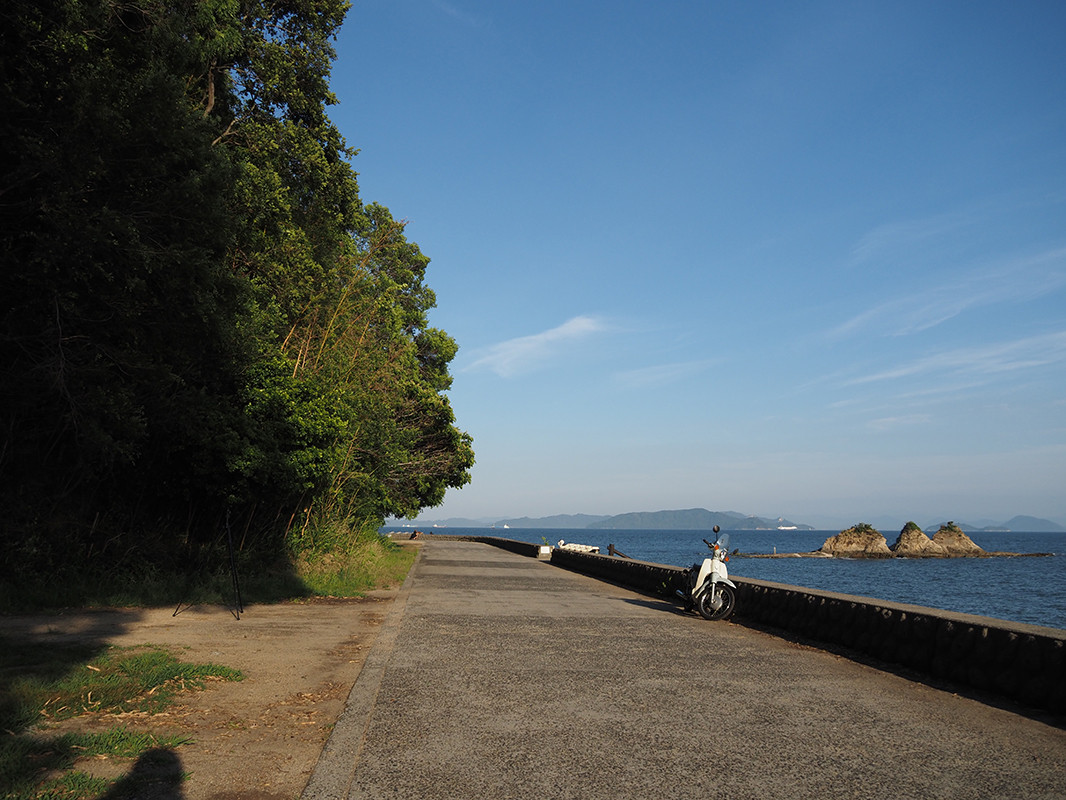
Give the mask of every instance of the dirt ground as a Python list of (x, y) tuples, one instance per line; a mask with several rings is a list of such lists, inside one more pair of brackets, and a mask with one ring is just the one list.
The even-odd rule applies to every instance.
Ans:
[(19, 641), (91, 642), (124, 646), (147, 644), (168, 646), (183, 661), (220, 664), (241, 670), (246, 678), (239, 682), (211, 681), (203, 691), (182, 692), (177, 703), (162, 713), (93, 714), (49, 728), (46, 733), (122, 726), (163, 735), (183, 735), (193, 739), (149, 765), (121, 759), (85, 759), (76, 768), (101, 776), (121, 778), (136, 770), (165, 771), (188, 779), (173, 778), (164, 792), (162, 782), (154, 796), (177, 800), (290, 800), (300, 796), (398, 590), (377, 591), (357, 600), (327, 600), (246, 607), (240, 616), (223, 607), (97, 610), (30, 616), (0, 617), (0, 633)]

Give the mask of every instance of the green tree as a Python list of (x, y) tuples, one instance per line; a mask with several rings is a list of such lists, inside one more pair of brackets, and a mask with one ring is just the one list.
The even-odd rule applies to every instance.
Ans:
[(369, 206), (363, 235), (354, 240), (351, 258), (340, 261), (333, 295), (303, 314), (286, 336), (285, 351), (294, 368), (294, 380), (317, 383), (328, 394), (336, 428), (343, 432), (329, 467), (329, 487), (319, 495), (320, 507), (305, 504), (308, 515), (320, 510), (328, 515), (374, 520), (390, 514), (413, 514), (425, 507), (440, 503), (447, 488), (466, 484), (473, 456), (470, 437), (454, 428), (454, 414), (442, 392), (451, 382), (446, 368), (456, 351), (455, 342), (443, 332), (427, 326), (426, 314), (434, 301), (433, 293), (421, 283), (427, 260), (403, 235), (403, 224), (395, 221), (383, 206)]
[(0, 358), (0, 497), (14, 512), (4, 523), (23, 554), (146, 549), (144, 529), (179, 530), (181, 541), (211, 532), (231, 514), (257, 540), (277, 546), (291, 525), (322, 514), (369, 521), (439, 503), (447, 487), (465, 484), (473, 459), (470, 438), (457, 429), (446, 396), (455, 341), (426, 323), (435, 298), (423, 280), (428, 261), (383, 206), (362, 204), (348, 146), (327, 116), (332, 40), (348, 6), (339, 0), (15, 0), (0, 10), (0, 98), (6, 111), (1, 120), (0, 211), (3, 215)]
[(234, 325), (248, 294), (223, 261), (231, 234), (226, 199), (234, 175), (225, 155), (211, 146), (217, 126), (191, 103), (187, 68), (201, 57), (188, 33), (195, 4), (124, 4), (100, 0), (21, 0), (4, 6), (0, 133), (6, 154), (0, 174), (0, 202), (5, 226), (0, 251), (4, 266), (0, 326), (0, 410), (4, 438), (0, 453), (0, 492), (21, 521), (50, 520), (76, 536), (121, 506), (153, 505), (187, 495), (193, 470), (218, 459), (215, 446), (240, 420), (240, 408), (232, 403), (242, 342)]
[(328, 71), (333, 55), (331, 40), (347, 6), (343, 3), (318, 0), (290, 7), (278, 18), (276, 5), (251, 4), (258, 21), (250, 26), (264, 36), (232, 61), (232, 74), (239, 77), (234, 102), (220, 113), (231, 114), (224, 140), (239, 165), (235, 215), (242, 220), (230, 258), (237, 272), (250, 280), (273, 335), (258, 337), (278, 350), (261, 354), (274, 368), (261, 374), (267, 382), (250, 386), (249, 406), (257, 421), (274, 420), (269, 435), (251, 445), (247, 465), (267, 465), (278, 495), (301, 510), (305, 522), (316, 514), (374, 520), (440, 503), (446, 489), (467, 483), (473, 458), (470, 438), (454, 428), (454, 415), (443, 393), (451, 384), (447, 366), (457, 351), (453, 339), (426, 324), (436, 298), (423, 281), (429, 260), (404, 236), (403, 228), (382, 205), (362, 203), (347, 147), (325, 112), (335, 99), (328, 89)]

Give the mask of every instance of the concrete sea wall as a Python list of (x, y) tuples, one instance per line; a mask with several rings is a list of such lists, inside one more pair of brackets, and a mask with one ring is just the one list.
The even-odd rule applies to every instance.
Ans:
[[(736, 619), (764, 624), (814, 641), (838, 646), (939, 679), (1004, 696), (1034, 708), (1061, 714), (1066, 713), (1066, 631), (929, 608), (731, 576), (738, 589)], [(575, 553), (554, 549), (550, 558), (553, 564), (650, 593), (673, 597), (683, 572), (681, 568), (605, 556)]]
[[(814, 641), (844, 648), (939, 679), (1006, 697), (1036, 709), (1066, 715), (1066, 631), (940, 610), (749, 579), (733, 578), (738, 588), (736, 620), (758, 623)], [(582, 553), (553, 548), (549, 551), (551, 564), (672, 600), (681, 584), (682, 568), (622, 558)], [(546, 546), (489, 536), (440, 536), (444, 538), (483, 542), (531, 557), (546, 557)]]

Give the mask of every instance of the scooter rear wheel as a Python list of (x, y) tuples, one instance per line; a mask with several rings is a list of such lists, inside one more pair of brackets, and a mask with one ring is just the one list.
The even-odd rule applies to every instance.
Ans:
[[(735, 608), (736, 599), (733, 588), (721, 582), (715, 588), (702, 594), (697, 602), (697, 610), (705, 619), (714, 621), (730, 619)], [(715, 594), (720, 601), (715, 609)]]

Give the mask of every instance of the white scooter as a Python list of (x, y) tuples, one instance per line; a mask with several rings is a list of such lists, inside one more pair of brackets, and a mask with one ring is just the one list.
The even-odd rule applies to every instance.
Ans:
[[(684, 577), (684, 589), (677, 589), (677, 593), (685, 602), (686, 610), (691, 610), (694, 606), (701, 616), (708, 620), (727, 620), (733, 613), (736, 601), (735, 586), (729, 579), (726, 564), (728, 560), (728, 534), (721, 534), (714, 543), (703, 540), (712, 551), (710, 556), (686, 570)], [(719, 526), (715, 525), (713, 529), (715, 533), (719, 533)]]

